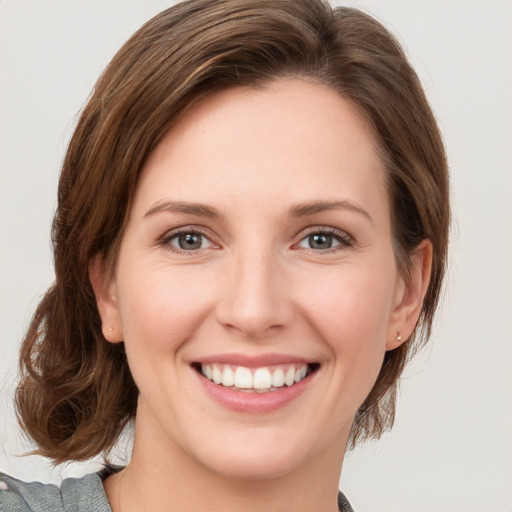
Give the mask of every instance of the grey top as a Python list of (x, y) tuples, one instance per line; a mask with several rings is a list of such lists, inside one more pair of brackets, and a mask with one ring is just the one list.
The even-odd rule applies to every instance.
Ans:
[(81, 478), (69, 478), (64, 480), (60, 487), (50, 484), (43, 484), (38, 482), (26, 483), (0, 473), (0, 512), (112, 512), (103, 487), (101, 473), (89, 474)]
[[(36, 482), (26, 483), (4, 474), (0, 472), (0, 512), (113, 512), (104, 491), (102, 480), (114, 472), (117, 468), (108, 467), (99, 473), (89, 474), (81, 478), (69, 478), (64, 480), (60, 487), (50, 484), (44, 484)], [(340, 512), (353, 512), (352, 508), (342, 493), (339, 493), (338, 502)]]

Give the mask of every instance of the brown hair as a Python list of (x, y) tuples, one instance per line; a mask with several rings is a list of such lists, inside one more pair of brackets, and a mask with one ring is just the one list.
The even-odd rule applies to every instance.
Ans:
[(88, 274), (88, 265), (93, 255), (100, 254), (113, 266), (140, 173), (149, 154), (180, 115), (193, 103), (216, 90), (236, 86), (259, 87), (281, 76), (301, 76), (329, 85), (357, 106), (372, 126), (387, 166), (396, 259), (400, 270), (406, 276), (409, 257), (421, 241), (428, 238), (433, 244), (433, 271), (417, 328), (407, 343), (387, 353), (377, 381), (355, 418), (351, 443), (378, 437), (393, 423), (397, 380), (412, 353), (429, 337), (445, 271), (449, 218), (449, 190), (446, 160), (442, 141), (434, 118), (417, 77), (396, 40), (382, 25), (354, 8), (332, 8), (321, 0), (191, 0), (167, 9), (145, 24), (118, 52), (96, 84), (94, 91), (80, 118), (63, 163), (53, 233), (56, 280), (39, 304), (23, 343), (20, 356), (21, 378), (16, 397), (19, 420), (38, 446), (37, 452), (58, 461), (86, 459), (111, 449), (125, 424), (135, 416), (138, 392), (127, 364), (123, 344), (109, 344), (102, 335), (100, 319)]

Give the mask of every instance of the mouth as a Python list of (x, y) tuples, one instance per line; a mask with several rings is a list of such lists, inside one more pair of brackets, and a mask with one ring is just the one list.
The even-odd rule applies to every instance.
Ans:
[(259, 394), (281, 391), (292, 388), (308, 378), (319, 369), (320, 363), (295, 363), (281, 364), (257, 367), (249, 367), (223, 363), (204, 363), (198, 362), (191, 365), (202, 376), (215, 385), (232, 391), (244, 393)]

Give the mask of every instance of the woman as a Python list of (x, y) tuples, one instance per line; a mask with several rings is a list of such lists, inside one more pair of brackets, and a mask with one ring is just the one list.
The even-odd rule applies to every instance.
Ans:
[(449, 216), (447, 168), (440, 134), (419, 83), (396, 41), (380, 24), (356, 10), (330, 7), (319, 0), (193, 1), (166, 10), (141, 28), (118, 53), (99, 80), (77, 126), (62, 169), (54, 231), (56, 282), (38, 307), (21, 350), (22, 377), (17, 394), (18, 415), (42, 454), (58, 462), (87, 459), (110, 450), (128, 421), (136, 423), (131, 464), (63, 483), (61, 490), (3, 477), (2, 499), (5, 510), (197, 510), (352, 510), (337, 488), (345, 448), (381, 435), (393, 423), (396, 383), (412, 353), (428, 339), (444, 273)]

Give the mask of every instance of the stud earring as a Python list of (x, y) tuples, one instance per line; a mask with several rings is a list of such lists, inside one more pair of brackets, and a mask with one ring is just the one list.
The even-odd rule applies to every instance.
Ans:
[(109, 327), (108, 331), (111, 332), (113, 332), (113, 328), (111, 327)]
[(401, 335), (399, 333), (396, 338), (396, 341), (400, 343), (400, 341), (401, 343), (403, 339)]

